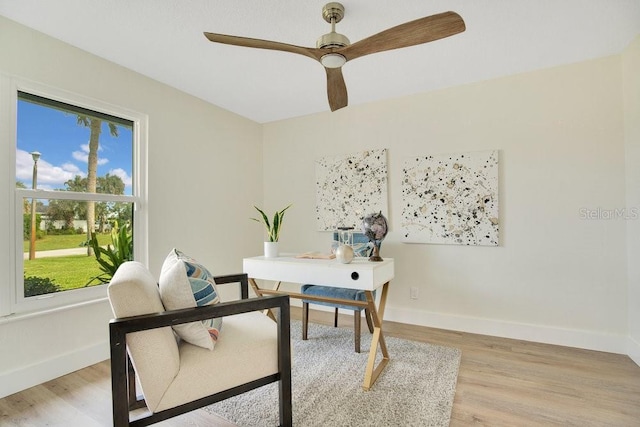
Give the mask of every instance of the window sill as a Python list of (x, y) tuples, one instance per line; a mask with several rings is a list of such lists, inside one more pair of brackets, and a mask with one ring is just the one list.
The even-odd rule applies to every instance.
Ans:
[(29, 319), (75, 309), (104, 302), (108, 302), (107, 296), (94, 299), (76, 303), (72, 303), (67, 305), (34, 311), (10, 314), (5, 316), (0, 317), (0, 325)]

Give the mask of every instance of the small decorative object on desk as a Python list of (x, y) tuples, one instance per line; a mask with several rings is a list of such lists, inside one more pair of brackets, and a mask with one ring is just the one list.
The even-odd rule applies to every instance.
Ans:
[(348, 245), (342, 244), (337, 248), (335, 255), (339, 261), (344, 264), (348, 264), (352, 262), (354, 257), (354, 251), (352, 247)]
[(379, 213), (368, 214), (364, 219), (362, 225), (362, 231), (374, 245), (372, 254), (369, 258), (369, 261), (378, 262), (383, 260), (379, 254), (380, 246), (386, 235), (388, 230), (387, 221), (380, 211)]
[(332, 259), (336, 258), (336, 254), (329, 254), (317, 252), (307, 252), (300, 254), (296, 255), (296, 258), (307, 259)]
[(339, 246), (337, 248), (335, 254), (337, 259), (342, 263), (347, 264), (351, 263), (354, 257), (353, 242), (353, 227), (338, 227)]
[(264, 255), (271, 258), (279, 256), (279, 250), (277, 242), (279, 241), (279, 235), (285, 211), (292, 206), (290, 205), (279, 211), (275, 212), (272, 223), (270, 223), (269, 219), (265, 213), (261, 209), (256, 206), (253, 207), (261, 214), (261, 219), (251, 218), (251, 219), (264, 225), (268, 234), (268, 241), (264, 241)]

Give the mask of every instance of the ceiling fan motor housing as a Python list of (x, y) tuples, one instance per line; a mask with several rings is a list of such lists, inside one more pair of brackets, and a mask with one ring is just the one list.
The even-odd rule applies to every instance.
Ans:
[(332, 26), (331, 32), (322, 36), (317, 40), (316, 47), (319, 48), (339, 48), (347, 46), (351, 43), (346, 36), (335, 32), (335, 24), (341, 21), (344, 16), (345, 9), (343, 5), (337, 2), (332, 2), (325, 5), (322, 10), (322, 15), (325, 21), (331, 24)]
[(349, 45), (350, 43), (349, 39), (345, 36), (341, 34), (335, 32), (331, 32), (323, 35), (318, 39), (316, 44), (317, 48), (339, 48), (344, 47)]

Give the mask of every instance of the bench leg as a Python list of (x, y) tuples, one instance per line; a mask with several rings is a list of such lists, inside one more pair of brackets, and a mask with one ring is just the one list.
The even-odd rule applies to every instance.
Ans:
[(309, 303), (305, 302), (303, 302), (303, 306), (302, 315), (303, 319), (302, 320), (303, 325), (302, 326), (302, 339), (307, 341), (308, 337), (308, 323), (309, 307)]
[(338, 308), (335, 308), (334, 319), (334, 327), (337, 327), (338, 325)]
[(356, 354), (361, 352), (360, 346), (361, 332), (361, 311), (359, 310), (354, 310), (354, 332), (355, 350)]
[(365, 317), (370, 334), (374, 332), (373, 324), (371, 318), (371, 314), (368, 308), (366, 308), (365, 311)]

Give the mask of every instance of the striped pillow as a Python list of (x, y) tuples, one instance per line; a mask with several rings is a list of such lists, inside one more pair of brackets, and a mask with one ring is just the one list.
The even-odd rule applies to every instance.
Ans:
[[(173, 310), (215, 304), (221, 300), (212, 275), (206, 267), (194, 259), (174, 248), (165, 259), (162, 268), (159, 283), (159, 290), (163, 304), (167, 310)], [(194, 345), (212, 350), (217, 342), (222, 324), (222, 318), (206, 319), (201, 322), (195, 322), (173, 326), (174, 330), (180, 338)]]

